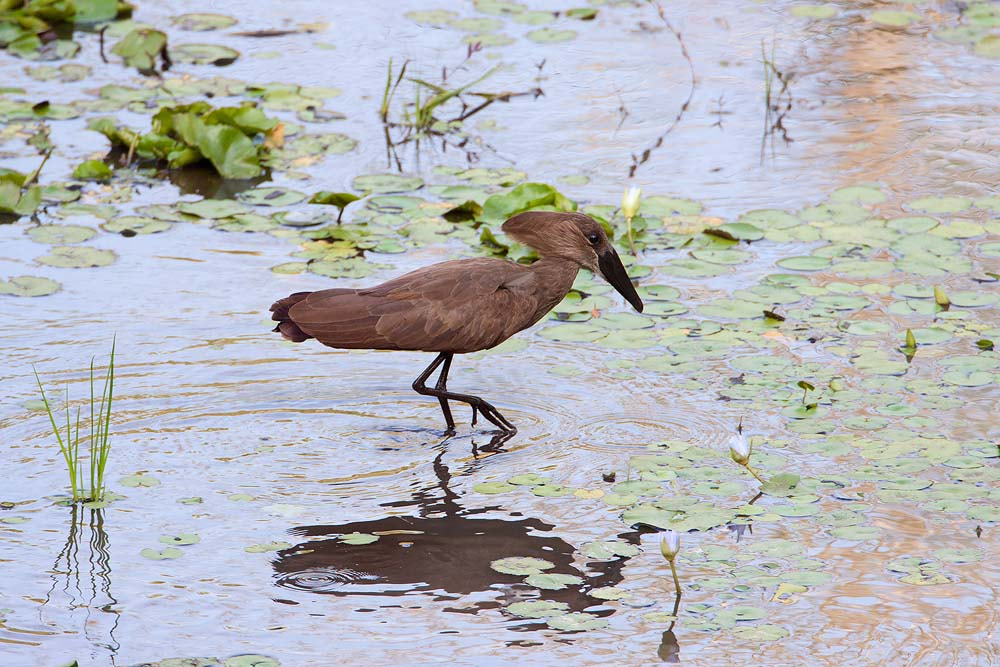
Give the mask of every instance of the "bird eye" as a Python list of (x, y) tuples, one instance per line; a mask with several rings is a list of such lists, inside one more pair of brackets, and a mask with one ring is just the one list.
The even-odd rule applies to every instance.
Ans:
[(587, 236), (587, 240), (593, 245), (598, 245), (601, 240), (599, 235), (595, 233), (592, 233)]

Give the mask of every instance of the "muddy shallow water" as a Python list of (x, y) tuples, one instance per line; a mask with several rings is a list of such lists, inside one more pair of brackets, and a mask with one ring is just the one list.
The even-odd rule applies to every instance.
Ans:
[[(903, 5), (915, 18), (903, 28), (878, 21), (881, 3), (834, 4), (831, 18), (803, 18), (800, 3), (671, 3), (663, 10), (691, 56), (696, 86), (680, 122), (627, 180), (632, 162), (670, 126), (690, 92), (691, 74), (676, 37), (650, 4), (600, 6), (593, 22), (560, 17), (552, 26), (577, 33), (569, 41), (539, 44), (526, 36), (538, 27), (467, 4), (290, 2), (245, 17), (245, 3), (141, 3), (134, 19), (166, 29), (172, 41), (218, 42), (242, 51), (228, 68), (176, 64), (169, 74), (338, 88), (323, 105), (346, 119), (306, 124), (284, 109), (268, 111), (311, 132), (341, 132), (358, 143), (351, 151), (274, 170), (270, 184), (299, 191), (348, 190), (358, 174), (390, 172), (378, 109), (389, 58), (429, 78), (464, 61), (466, 32), (406, 17), (411, 10), (448, 9), (462, 17), (495, 20), (514, 43), (474, 53), (454, 80), (471, 80), (496, 63), (508, 66), (483, 85), (491, 91), (543, 88), (544, 95), (494, 104), (465, 125), (476, 153), (432, 143), (398, 148), (404, 171), (424, 178), (425, 218), (444, 211), (429, 186), (458, 184), (449, 175), (467, 167), (514, 168), (588, 206), (616, 207), (625, 184), (704, 207), (650, 217), (671, 234), (650, 235), (636, 263), (639, 286), (673, 286), (679, 307), (632, 319), (617, 294), (581, 281), (582, 290), (610, 301), (543, 323), (494, 351), (456, 358), (451, 387), (489, 398), (521, 431), (499, 454), (479, 451), (491, 435), (469, 427), (465, 406), (455, 407), (459, 435), (444, 439), (438, 407), (408, 387), (431, 358), (428, 354), (352, 352), (286, 343), (270, 332), (267, 305), (290, 292), (372, 283), (434, 261), (483, 252), (474, 233), (424, 235), (412, 210), (400, 213), (402, 253), (365, 255), (383, 266), (364, 279), (269, 270), (297, 259), (298, 235), (220, 232), (212, 221), (178, 220), (166, 232), (129, 237), (98, 230), (104, 220), (84, 212), (60, 215), (58, 205), (0, 227), (0, 279), (27, 274), (56, 279), (62, 290), (37, 299), (0, 295), (3, 401), (0, 414), (5, 509), (0, 510), (0, 652), (3, 665), (129, 665), (182, 657), (266, 656), (283, 665), (370, 664), (732, 664), (995, 664), (1000, 662), (997, 458), (1000, 357), (974, 342), (1000, 339), (998, 223), (997, 61), (940, 35), (967, 20), (950, 2)], [(67, 383), (75, 400), (86, 396), (89, 358), (103, 362), (113, 333), (119, 341), (109, 487), (120, 497), (98, 511), (58, 503), (66, 477), (44, 413), (37, 410), (32, 364), (54, 390)], [(70, 104), (111, 83), (137, 88), (156, 84), (97, 56), (95, 34), (76, 34), (91, 75), (78, 83), (39, 82), (25, 75), (26, 62), (0, 51), (0, 77), (12, 98)], [(87, 183), (81, 202), (113, 205), (117, 217), (144, 205), (194, 201), (211, 183), (127, 177), (121, 169), (110, 187)], [(81, 225), (100, 231), (87, 245), (116, 251), (114, 264), (97, 268), (56, 268), (35, 261), (49, 249), (26, 233), (40, 222)], [(107, 140), (85, 128), (88, 115), (50, 122), (55, 151), (40, 182), (67, 181), (80, 160), (105, 154)], [(686, 519), (678, 565), (684, 596), (678, 608), (657, 533), (627, 518), (651, 502)], [(756, 497), (759, 484), (727, 458), (726, 444), (741, 416), (755, 444), (753, 464), (767, 477), (790, 472), (803, 478), (799, 490)], [(541, 558), (579, 581), (558, 590), (531, 585), (491, 564), (515, 556)], [(792, 91), (783, 133), (766, 124), (761, 40)], [(510, 610), (535, 599), (595, 621), (593, 629), (574, 633)], [(768, 232), (762, 240), (723, 247), (699, 231), (743, 216)], [(172, 16), (207, 10), (239, 18), (237, 27), (193, 35), (170, 23)], [(30, 171), (40, 160), (19, 130), (0, 136), (0, 165)], [(281, 37), (251, 38), (234, 32), (298, 26), (325, 23)], [(798, 380), (815, 384), (818, 408), (802, 414)], [(921, 343), (909, 365), (897, 349), (909, 328)], [(148, 128), (149, 114), (123, 109), (114, 116), (131, 127)], [(788, 211), (788, 224), (744, 216), (758, 208)], [(785, 260), (804, 256), (833, 259), (808, 272)], [(599, 557), (590, 544), (610, 540), (626, 555)], [(933, 285), (953, 295), (949, 311), (933, 308)], [(358, 202), (344, 214), (348, 224), (380, 205)], [(756, 312), (776, 305), (789, 318), (778, 326)], [(366, 544), (339, 539), (354, 532), (379, 539)], [(180, 558), (149, 557), (176, 543)], [(532, 9), (567, 10), (563, 3), (531, 3)], [(760, 304), (750, 315), (735, 302)]]

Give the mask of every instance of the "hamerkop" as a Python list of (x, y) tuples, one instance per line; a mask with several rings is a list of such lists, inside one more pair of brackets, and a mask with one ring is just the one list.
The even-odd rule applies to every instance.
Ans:
[[(455, 427), (448, 400), (470, 404), (474, 426), (477, 412), (501, 430), (491, 445), (504, 442), (516, 433), (516, 429), (495, 407), (480, 397), (448, 391), (447, 381), (453, 355), (490, 349), (539, 321), (567, 295), (581, 267), (600, 274), (640, 313), (644, 307), (619, 257), (599, 223), (585, 214), (535, 211), (517, 214), (502, 225), (504, 233), (537, 251), (541, 258), (530, 266), (493, 258), (477, 258), (448, 261), (421, 268), (372, 288), (338, 289), (295, 293), (274, 303), (270, 309), (276, 328), (288, 341), (300, 342), (312, 338), (333, 348), (399, 350), (434, 352), (439, 354), (411, 385), (416, 392), (438, 398), (450, 435)], [(443, 364), (434, 388), (427, 387), (424, 382)]]

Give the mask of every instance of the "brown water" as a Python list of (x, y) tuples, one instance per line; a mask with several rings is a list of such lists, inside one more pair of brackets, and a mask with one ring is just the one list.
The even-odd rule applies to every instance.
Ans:
[[(0, 226), (0, 276), (30, 273), (60, 280), (63, 291), (38, 299), (0, 298), (3, 402), (0, 412), (4, 499), (27, 523), (0, 523), (0, 663), (7, 665), (126, 665), (176, 656), (270, 655), (285, 665), (370, 664), (689, 664), (1000, 665), (1000, 540), (994, 524), (931, 511), (916, 503), (876, 501), (876, 482), (851, 478), (841, 494), (869, 504), (868, 524), (882, 529), (877, 539), (839, 540), (798, 518), (756, 522), (747, 532), (719, 528), (682, 535), (683, 606), (749, 604), (696, 582), (723, 575), (738, 585), (741, 568), (759, 567), (779, 557), (751, 549), (776, 538), (796, 542), (833, 580), (781, 599), (772, 585), (749, 595), (788, 636), (763, 642), (727, 630), (703, 631), (644, 615), (673, 610), (673, 585), (654, 534), (630, 531), (618, 518), (622, 509), (594, 500), (476, 493), (473, 485), (535, 471), (573, 488), (606, 489), (603, 472), (626, 478), (630, 458), (661, 441), (685, 441), (721, 451), (741, 415), (773, 446), (763, 449), (802, 476), (846, 476), (869, 461), (854, 451), (826, 459), (809, 452), (775, 409), (751, 414), (682, 374), (660, 374), (635, 365), (650, 352), (550, 341), (530, 331), (518, 337), (527, 345), (456, 359), (451, 386), (488, 397), (520, 430), (500, 455), (472, 456), (491, 436), (465, 427), (445, 440), (437, 405), (408, 389), (430, 355), (349, 352), (285, 343), (269, 331), (267, 305), (289, 292), (371, 282), (466, 251), (453, 241), (386, 257), (393, 267), (361, 282), (271, 273), (296, 246), (267, 234), (230, 234), (180, 223), (167, 233), (129, 238), (104, 233), (92, 244), (119, 253), (113, 266), (99, 269), (39, 268), (32, 260), (43, 252), (20, 223)], [(697, 86), (679, 125), (627, 181), (631, 158), (660, 137), (689, 93), (689, 70), (676, 41), (650, 5), (603, 7), (594, 23), (572, 22), (580, 36), (565, 44), (539, 45), (525, 39), (472, 57), (465, 78), (499, 62), (510, 66), (489, 81), (493, 89), (543, 88), (545, 96), (495, 105), (482, 114), (502, 129), (482, 128), (481, 166), (515, 166), (539, 182), (583, 172), (591, 183), (559, 188), (584, 203), (615, 204), (626, 181), (653, 193), (701, 200), (708, 215), (730, 219), (755, 208), (797, 209), (817, 203), (837, 187), (876, 180), (900, 202), (927, 195), (984, 196), (1000, 183), (996, 122), (1000, 85), (997, 63), (927, 33), (958, 14), (950, 2), (919, 5), (922, 23), (907, 30), (879, 28), (862, 17), (882, 3), (841, 3), (842, 17), (816, 23), (789, 15), (794, 3), (670, 3), (665, 10), (691, 55)], [(290, 1), (264, 9), (219, 0), (141, 4), (136, 19), (162, 27), (183, 11), (214, 11), (236, 16), (243, 31), (328, 21), (321, 31), (259, 40), (211, 31), (193, 41), (219, 41), (244, 52), (223, 74), (246, 81), (287, 81), (343, 89), (327, 106), (348, 115), (333, 127), (359, 141), (359, 149), (303, 168), (306, 181), (275, 174), (275, 183), (305, 191), (347, 189), (356, 174), (387, 171), (378, 107), (388, 60), (410, 59), (429, 76), (466, 55), (458, 31), (428, 28), (402, 16), (434, 4)], [(110, 488), (127, 497), (98, 512), (53, 504), (64, 476), (44, 414), (22, 407), (37, 396), (30, 365), (81, 398), (90, 356), (104, 354), (113, 332), (119, 345)], [(638, 593), (626, 603), (598, 601), (572, 589), (540, 592), (489, 568), (490, 561), (513, 555), (546, 558), (562, 573), (584, 573), (593, 587), (619, 585)], [(24, 62), (0, 52), (0, 80), (56, 102), (70, 102), (105, 83), (136, 79), (98, 61), (93, 36), (84, 36), (80, 61), (94, 66), (93, 77), (76, 84), (39, 83), (23, 75)], [(948, 439), (998, 441), (996, 379), (985, 386), (958, 390), (963, 405), (934, 414)], [(702, 280), (655, 275), (644, 282), (674, 284), (692, 307), (758, 282), (780, 256), (807, 254), (815, 243), (792, 250), (759, 247), (755, 261), (724, 277)], [(793, 106), (784, 121), (791, 143), (763, 135), (761, 41), (776, 45), (775, 62), (792, 77)], [(501, 611), (511, 601), (538, 597), (606, 617), (608, 628), (570, 635)], [(982, 561), (948, 568), (950, 583), (930, 587), (901, 583), (886, 562), (945, 548), (976, 550)], [(52, 180), (68, 178), (74, 163), (105, 150), (105, 140), (76, 120), (53, 122)], [(637, 556), (588, 565), (581, 544), (615, 537), (643, 548)], [(424, 146), (419, 159), (404, 148), (407, 170), (431, 178), (436, 164), (465, 165), (465, 154)], [(177, 560), (149, 560), (139, 552), (181, 532), (201, 535)], [(125, 206), (176, 201), (177, 187), (166, 182), (139, 190)], [(804, 362), (836, 363), (837, 355), (788, 343), (774, 355)], [(25, 170), (38, 162), (14, 143), (0, 147), (2, 165)], [(336, 535), (401, 530), (370, 545), (346, 548)], [(715, 545), (741, 553), (728, 567), (694, 556)], [(115, 481), (134, 473), (154, 476), (157, 486), (124, 489)], [(756, 491), (732, 465), (726, 473), (743, 485), (731, 502), (747, 503)], [(715, 358), (692, 378), (739, 375)], [(998, 271), (998, 260), (969, 251), (981, 271)], [(679, 252), (649, 252), (642, 262), (655, 268)], [(846, 503), (829, 494), (818, 501), (829, 512)], [(247, 553), (246, 546), (284, 541), (265, 553)], [(122, 121), (140, 128), (146, 117), (122, 111)], [(177, 66), (174, 71), (209, 76), (208, 68)], [(534, 28), (511, 23), (504, 30), (516, 36)], [(1000, 322), (994, 307), (982, 320), (995, 329)], [(458, 13), (476, 15), (470, 3), (453, 3)], [(563, 3), (532, 3), (532, 7), (565, 10)]]

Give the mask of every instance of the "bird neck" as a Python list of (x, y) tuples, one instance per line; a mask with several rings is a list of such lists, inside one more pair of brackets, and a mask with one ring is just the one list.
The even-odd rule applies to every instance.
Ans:
[(571, 289), (580, 268), (577, 262), (563, 257), (555, 256), (544, 256), (529, 267), (531, 271), (537, 278), (537, 284), (540, 290), (545, 313), (560, 302)]

